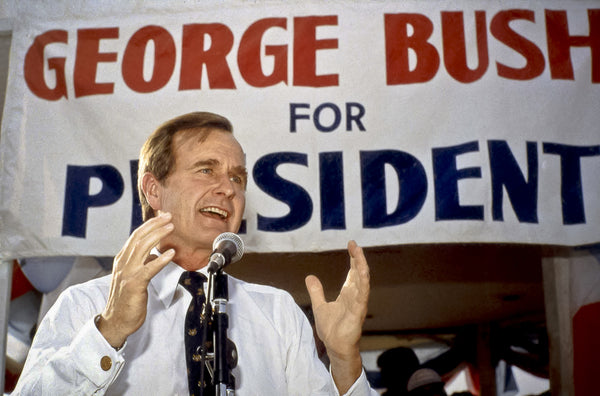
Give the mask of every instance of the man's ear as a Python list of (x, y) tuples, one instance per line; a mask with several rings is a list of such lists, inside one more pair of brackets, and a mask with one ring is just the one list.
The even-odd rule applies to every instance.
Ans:
[(144, 194), (149, 204), (155, 211), (160, 209), (160, 202), (161, 184), (152, 173), (148, 172), (143, 174), (142, 179), (141, 187)]

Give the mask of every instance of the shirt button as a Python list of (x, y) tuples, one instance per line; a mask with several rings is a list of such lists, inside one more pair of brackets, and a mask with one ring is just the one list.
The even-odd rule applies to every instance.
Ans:
[(108, 356), (103, 356), (101, 359), (100, 363), (102, 370), (107, 371), (111, 369), (112, 365), (112, 361), (110, 357)]

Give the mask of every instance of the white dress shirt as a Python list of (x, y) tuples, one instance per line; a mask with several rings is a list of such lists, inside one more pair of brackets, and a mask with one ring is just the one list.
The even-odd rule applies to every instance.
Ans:
[[(22, 373), (13, 395), (188, 395), (184, 341), (184, 320), (191, 296), (178, 282), (183, 269), (174, 263), (170, 263), (152, 279), (148, 288), (148, 304), (146, 320), (136, 332), (128, 337), (125, 345), (118, 351), (111, 347), (94, 325), (94, 317), (104, 310), (109, 293), (111, 277), (107, 276), (68, 288), (61, 295), (39, 326)], [(235, 343), (238, 353), (238, 365), (233, 371), (237, 396), (338, 395), (332, 377), (316, 354), (312, 328), (301, 310), (287, 292), (271, 287), (248, 283), (229, 276), (228, 337)], [(358, 396), (378, 394), (369, 387), (364, 371), (346, 395)]]

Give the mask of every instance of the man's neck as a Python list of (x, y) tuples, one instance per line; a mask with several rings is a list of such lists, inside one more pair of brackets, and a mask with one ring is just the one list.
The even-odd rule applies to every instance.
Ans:
[(158, 249), (161, 253), (171, 248), (175, 248), (175, 257), (171, 260), (177, 264), (185, 270), (190, 271), (196, 271), (204, 267), (208, 264), (212, 251), (204, 249), (192, 249), (179, 247), (165, 246), (160, 246), (159, 244)]

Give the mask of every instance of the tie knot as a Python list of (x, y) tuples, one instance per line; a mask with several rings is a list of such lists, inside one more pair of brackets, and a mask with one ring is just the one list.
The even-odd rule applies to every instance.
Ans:
[(192, 296), (204, 294), (203, 284), (207, 279), (204, 275), (198, 272), (190, 271), (184, 271), (181, 275), (179, 282)]

